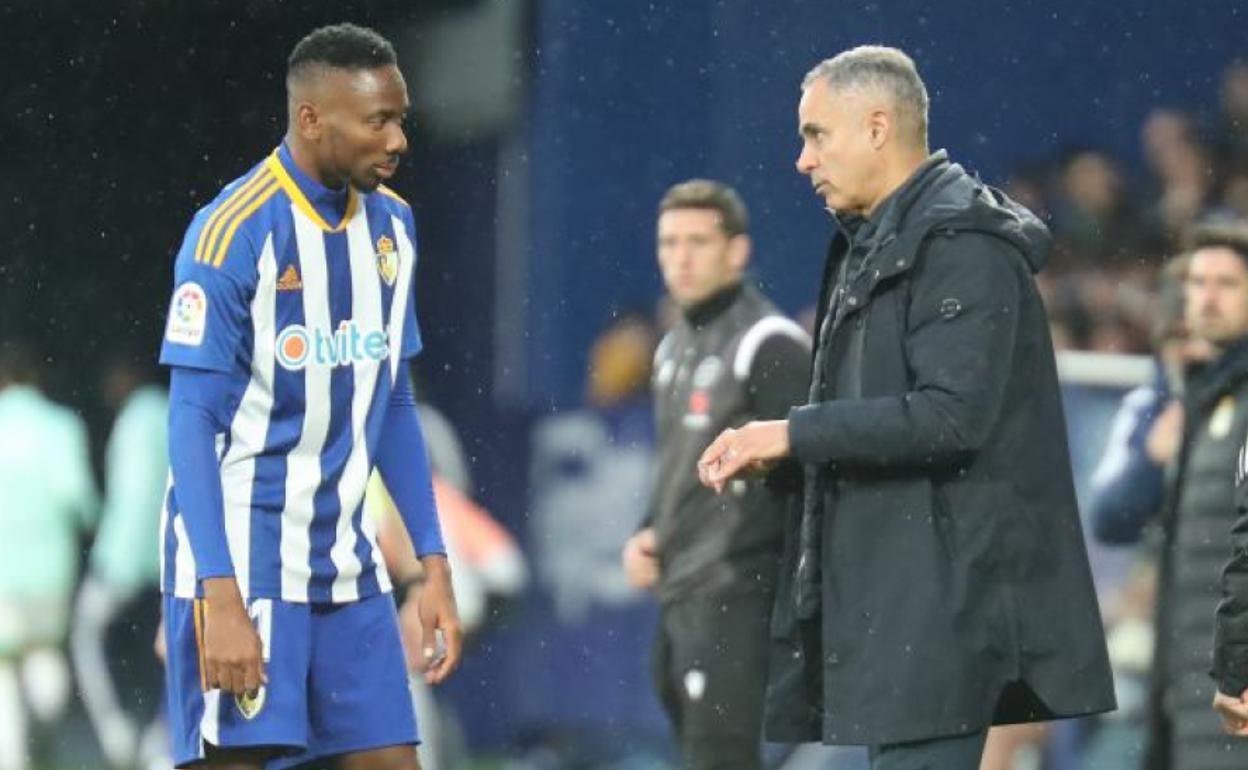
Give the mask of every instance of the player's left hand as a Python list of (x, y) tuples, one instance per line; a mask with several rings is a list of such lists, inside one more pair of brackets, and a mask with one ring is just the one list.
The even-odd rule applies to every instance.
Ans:
[(765, 471), (777, 460), (789, 455), (788, 420), (753, 421), (737, 429), (730, 429), (723, 431), (702, 454), (697, 464), (699, 479), (704, 485), (721, 492), (728, 481), (739, 476)]
[[(447, 679), (458, 666), (462, 653), (463, 636), (458, 616), (451, 580), (450, 566), (444, 555), (430, 555), (422, 559), (425, 575), (425, 583), (420, 587), (417, 598), (422, 630), (422, 670), (428, 684), (438, 684)], [(437, 643), (439, 630), (445, 647), (439, 650)]]
[(1229, 696), (1217, 691), (1212, 705), (1221, 719), (1224, 731), (1229, 735), (1240, 736), (1248, 736), (1248, 690), (1239, 698)]

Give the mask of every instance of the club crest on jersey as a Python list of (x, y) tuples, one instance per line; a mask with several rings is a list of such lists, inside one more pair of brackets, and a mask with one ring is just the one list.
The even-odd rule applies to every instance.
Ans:
[(700, 362), (694, 371), (692, 378), (693, 387), (699, 389), (706, 389), (712, 387), (721, 377), (725, 368), (722, 359), (717, 356), (709, 356)]
[(245, 693), (240, 695), (235, 695), (235, 703), (241, 715), (248, 720), (254, 719), (261, 711), (266, 701), (266, 687), (261, 686), (254, 696)]
[(398, 256), (393, 241), (387, 236), (383, 235), (376, 242), (376, 257), (378, 272), (387, 285), (393, 286), (397, 278), (398, 270)]
[(389, 356), (388, 332), (378, 329), (366, 330), (353, 321), (343, 321), (332, 334), (323, 329), (294, 324), (283, 329), (276, 339), (276, 360), (287, 371), (299, 371), (309, 367), (337, 367), (369, 362), (380, 362)]

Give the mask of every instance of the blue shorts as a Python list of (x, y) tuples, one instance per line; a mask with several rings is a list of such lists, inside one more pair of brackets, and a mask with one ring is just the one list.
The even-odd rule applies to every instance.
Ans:
[(287, 768), (322, 757), (419, 742), (415, 718), (393, 600), (389, 594), (379, 594), (356, 602), (340, 604), (303, 604), (270, 599), (251, 599), (247, 608), (262, 637), (267, 684), (252, 702), (218, 690), (203, 690), (199, 625), (200, 601), (164, 596), (165, 631), (167, 644), (166, 681), (170, 729), (175, 767), (185, 767), (204, 759), (209, 745), (221, 748), (273, 748), (274, 756), (267, 768)]

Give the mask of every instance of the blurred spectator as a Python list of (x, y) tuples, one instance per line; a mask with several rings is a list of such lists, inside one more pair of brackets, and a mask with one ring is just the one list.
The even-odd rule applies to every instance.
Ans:
[[(1187, 368), (1208, 361), (1216, 352), (1206, 340), (1191, 337), (1184, 319), (1183, 286), (1186, 279), (1188, 257), (1182, 256), (1171, 260), (1162, 272), (1154, 329), (1156, 367), (1153, 383), (1131, 390), (1124, 398), (1115, 419), (1100, 463), (1093, 477), (1088, 513), (1096, 537), (1107, 544), (1124, 544), (1138, 542), (1143, 527), (1159, 513), (1163, 503), (1165, 465), (1174, 455), (1173, 443), (1181, 427), (1183, 384)], [(1160, 417), (1161, 425), (1154, 431)]]
[[(159, 515), (167, 482), (167, 432), (168, 398), (166, 389), (149, 381), (149, 374), (130, 359), (118, 358), (107, 366), (101, 389), (109, 411), (116, 415), (105, 454), (105, 497), (95, 541), (90, 552), (88, 571), (78, 595), (70, 644), (82, 701), (94, 728), (106, 761), (114, 768), (169, 766), (167, 740), (156, 706), (161, 690), (160, 667), (145, 642), (153, 634), (159, 615)], [(124, 658), (110, 660), (106, 650), (109, 637), (123, 617), (127, 621), (122, 633), (128, 643)], [(135, 692), (119, 694), (117, 676), (124, 673), (123, 680), (135, 684)]]
[[(582, 620), (592, 605), (634, 603), (637, 593), (628, 584), (618, 558), (618, 546), (628, 538), (644, 515), (653, 471), (654, 423), (651, 405), (650, 382), (656, 335), (650, 322), (637, 314), (623, 314), (614, 319), (592, 344), (589, 356), (586, 387), (587, 408), (545, 418), (535, 425), (531, 474), (533, 539), (540, 550), (535, 559), (539, 576), (553, 594), (560, 617), (569, 623)], [(562, 546), (570, 537), (578, 541), (576, 549)]]
[(1248, 220), (1248, 168), (1243, 169), (1228, 169), (1228, 173), (1224, 181), (1222, 193), (1217, 212), (1223, 219), (1231, 219)]
[(38, 388), (38, 363), (20, 342), (0, 342), (0, 770), (20, 770), (28, 766), (28, 714), (48, 723), (62, 716), (70, 690), (69, 669), (60, 650), (64, 640), (79, 558), (79, 534), (94, 520), (97, 498), (90, 466), (86, 426), (76, 413), (49, 400)]
[(646, 392), (650, 378), (653, 353), (656, 344), (654, 327), (640, 315), (621, 315), (593, 344), (590, 355), (586, 400), (593, 407), (608, 408)]
[(1220, 92), (1220, 120), (1216, 129), (1215, 140), (1219, 163), (1230, 173), (1248, 173), (1248, 61), (1240, 60), (1231, 63), (1224, 72)]
[(618, 550), (644, 517), (654, 474), (655, 425), (648, 382), (654, 348), (638, 349), (634, 343), (654, 339), (654, 333), (639, 333), (640, 316), (622, 315), (602, 330), (589, 352), (585, 393), (597, 403), (541, 417), (534, 422), (529, 470), (528, 531), (524, 534), (537, 583), (523, 604), (524, 617), (513, 626), (512, 641), (524, 672), (511, 720), (526, 726), (533, 739), (524, 759), (544, 767), (615, 767), (642, 754), (652, 758), (670, 747), (661, 709), (647, 685), (647, 652), (655, 621), (654, 606), (628, 583)]
[(1152, 111), (1142, 130), (1142, 141), (1145, 159), (1153, 176), (1156, 187), (1145, 221), (1164, 237), (1168, 246), (1177, 245), (1180, 234), (1200, 219), (1213, 202), (1216, 182), (1212, 155), (1202, 142), (1193, 119), (1183, 113), (1173, 110), (1160, 109)]
[(1104, 270), (1152, 261), (1155, 247), (1146, 241), (1138, 212), (1126, 195), (1123, 174), (1117, 163), (1106, 153), (1092, 148), (1072, 153), (1062, 166), (1060, 192), (1053, 214), (1052, 227), (1055, 241), (1053, 266), (1058, 272), (1078, 267)]

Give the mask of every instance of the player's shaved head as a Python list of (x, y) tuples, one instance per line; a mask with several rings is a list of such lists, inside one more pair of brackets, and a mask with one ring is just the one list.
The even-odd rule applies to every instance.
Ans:
[(287, 89), (291, 93), (314, 82), (329, 69), (353, 71), (374, 69), (397, 64), (397, 59), (394, 48), (387, 40), (374, 30), (348, 23), (319, 28), (305, 37), (297, 44), (288, 58), (287, 75)]

